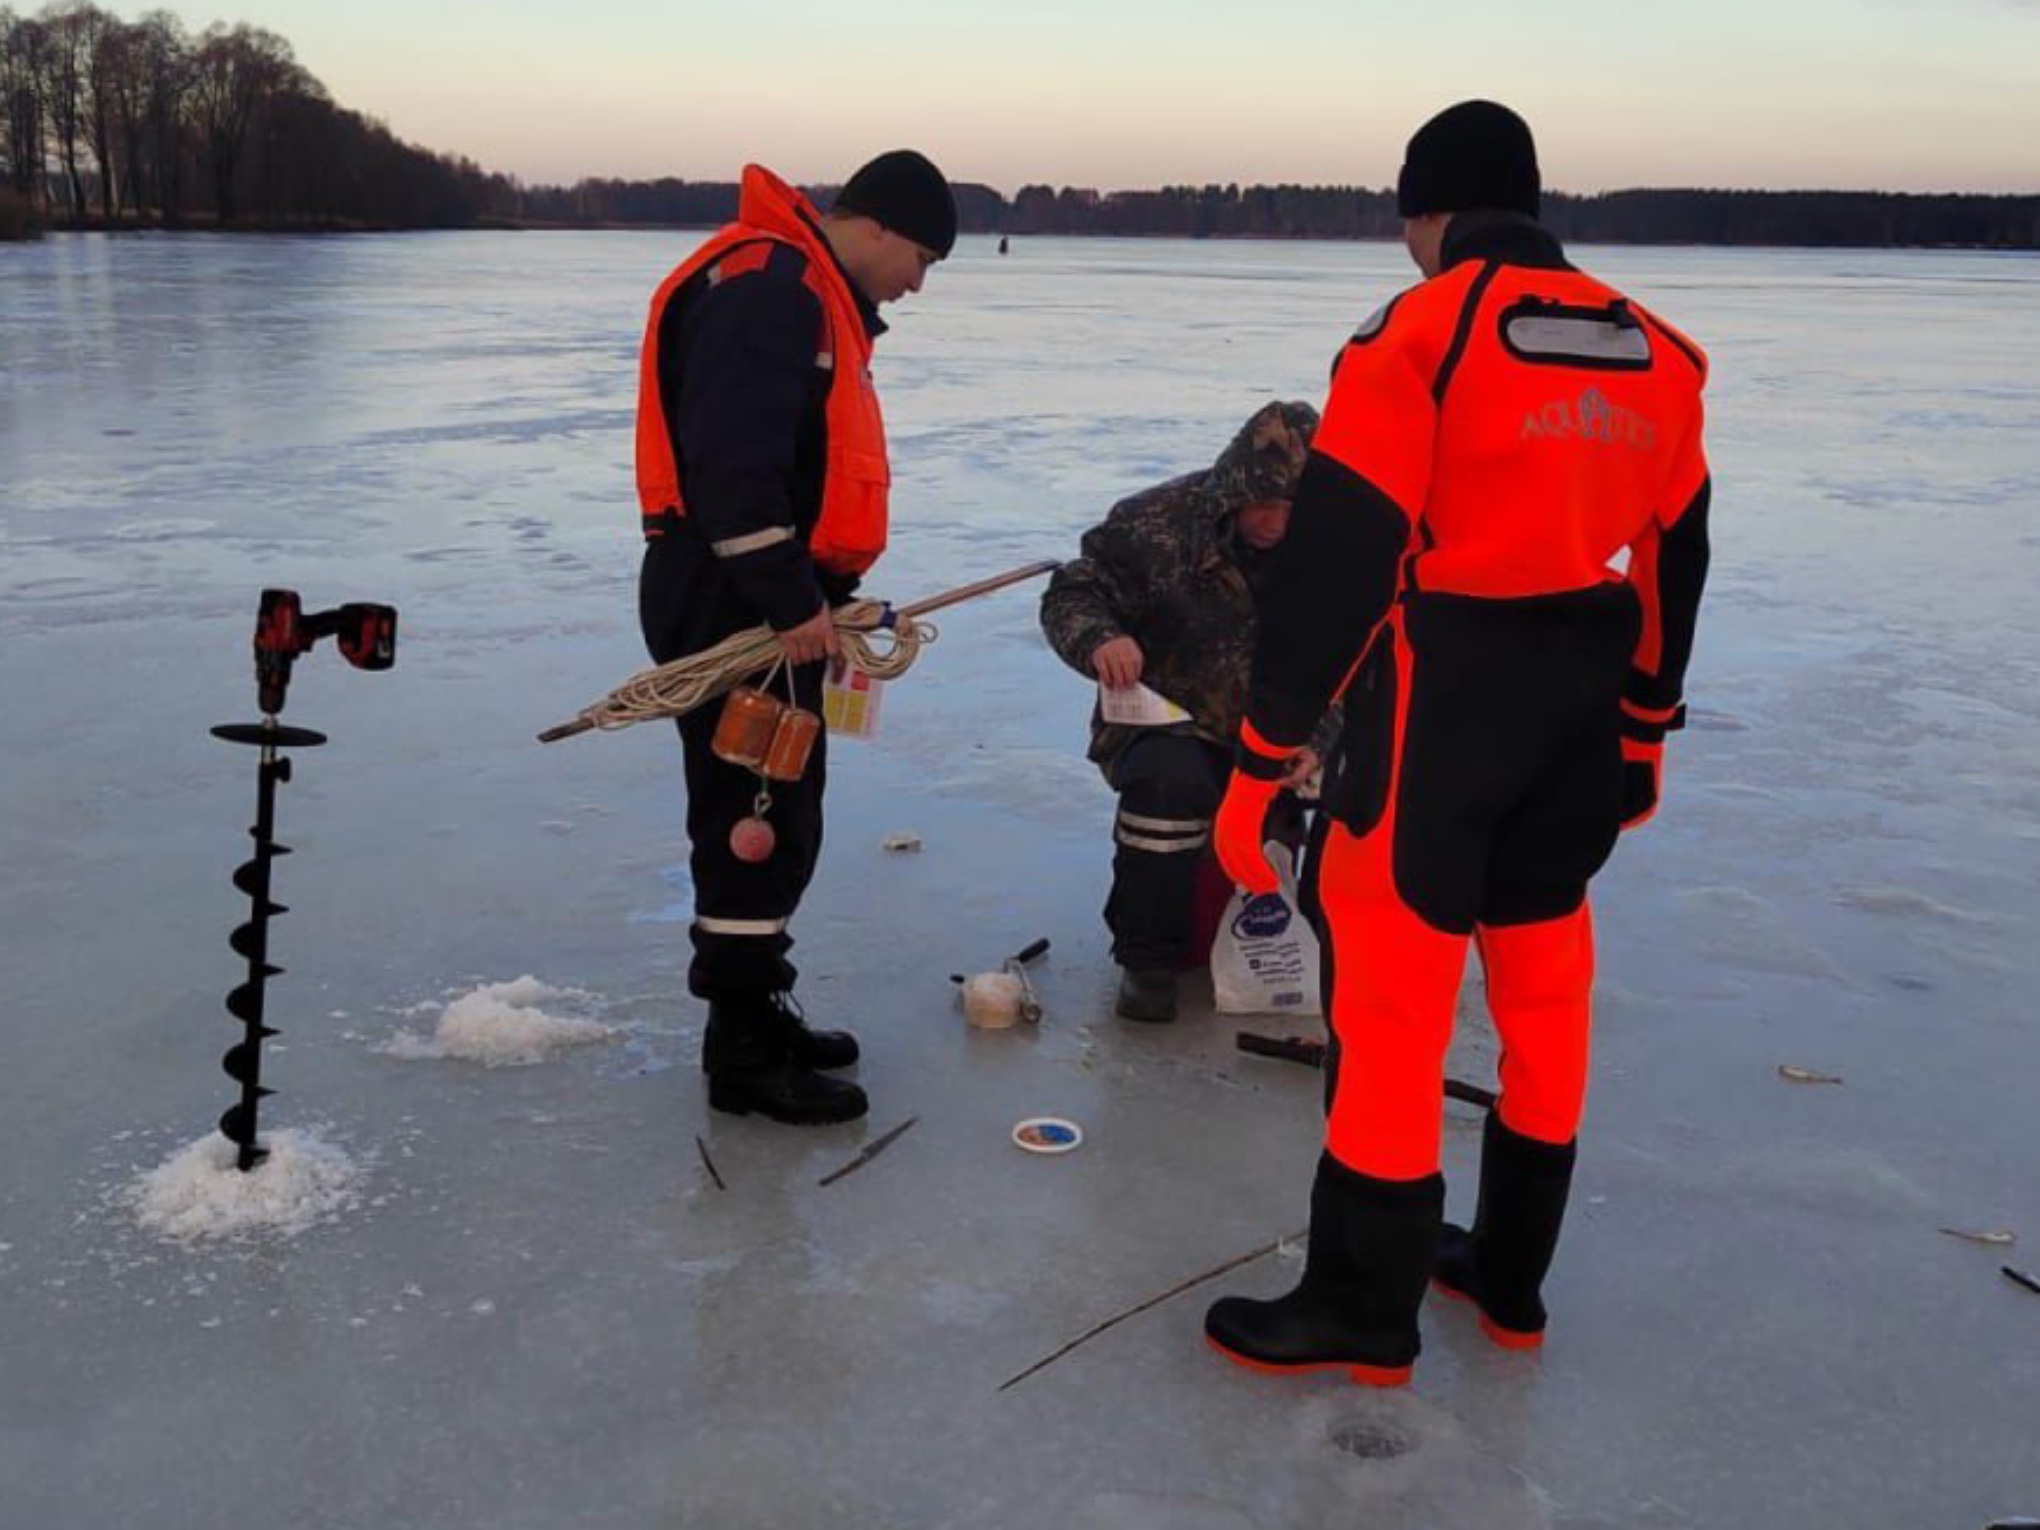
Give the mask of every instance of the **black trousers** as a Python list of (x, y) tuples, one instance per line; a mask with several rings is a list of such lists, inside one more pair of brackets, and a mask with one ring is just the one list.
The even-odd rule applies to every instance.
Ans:
[[(803, 777), (797, 782), (766, 782), (749, 769), (724, 762), (709, 747), (724, 704), (718, 699), (676, 720), (683, 748), (694, 906), (689, 991), (711, 1002), (741, 1001), (792, 988), (797, 974), (787, 955), (794, 941), (786, 929), (815, 871), (822, 843), (827, 731), (818, 734)], [(707, 550), (691, 537), (676, 534), (648, 543), (640, 584), (640, 622), (653, 660), (662, 664), (705, 649), (735, 632), (762, 624), (763, 617), (739, 595)], [(730, 850), (729, 831), (753, 812), (761, 789), (769, 789), (771, 805), (764, 815), (777, 836), (773, 853), (761, 863), (740, 862)], [(794, 700), (819, 716), (825, 663), (817, 662), (792, 670)], [(781, 701), (788, 699), (787, 671), (781, 670), (767, 688)]]
[(1113, 937), (1112, 955), (1121, 966), (1138, 969), (1175, 969), (1188, 954), (1198, 866), (1208, 852), (1212, 821), (1231, 771), (1231, 750), (1192, 735), (1155, 731), (1138, 736), (1112, 762), (1108, 779), (1119, 796), (1114, 832), (1113, 886), (1103, 914)]
[[(794, 942), (786, 928), (812, 878), (821, 851), (826, 774), (826, 727), (817, 737), (804, 775), (796, 782), (764, 781), (750, 770), (724, 761), (709, 748), (722, 707), (717, 701), (677, 720), (684, 753), (694, 919), (690, 932), (695, 954), (689, 972), (690, 992), (713, 1003), (741, 1000), (792, 988), (798, 972), (786, 956)], [(740, 861), (730, 850), (729, 835), (734, 824), (753, 813), (762, 788), (772, 800), (764, 816), (777, 836), (772, 854), (759, 864)], [(801, 705), (819, 714), (822, 663), (797, 669), (794, 690)], [(784, 697), (784, 670), (772, 690)]]

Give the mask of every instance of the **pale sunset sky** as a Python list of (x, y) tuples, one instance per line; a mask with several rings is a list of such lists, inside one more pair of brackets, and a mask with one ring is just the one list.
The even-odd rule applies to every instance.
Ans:
[(215, 21), (248, 22), (280, 34), (341, 104), (383, 119), (401, 138), (533, 181), (567, 183), (585, 176), (730, 180), (753, 158), (802, 183), (838, 181), (872, 152), (906, 144), (924, 149), (956, 180), (985, 182), (1010, 195), (1031, 181), (1112, 189), (1209, 182), (1391, 185), (1409, 132), (1435, 109), (1473, 94), (1506, 101), (1536, 129), (1547, 187), (1581, 193), (1641, 185), (2040, 192), (2040, 0), (1628, 0), (1479, 0), (1391, 5), (1353, 0), (1003, 0), (571, 0), (229, 0), (173, 6), (194, 32)]

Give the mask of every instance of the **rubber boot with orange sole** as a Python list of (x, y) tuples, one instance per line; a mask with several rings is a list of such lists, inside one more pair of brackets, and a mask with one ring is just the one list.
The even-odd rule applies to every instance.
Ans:
[(1390, 1181), (1359, 1174), (1323, 1154), (1313, 1184), (1305, 1270), (1296, 1290), (1268, 1302), (1231, 1296), (1217, 1301), (1204, 1320), (1207, 1342), (1224, 1357), (1250, 1369), (1278, 1374), (1342, 1371), (1358, 1384), (1390, 1388), (1408, 1383), (1421, 1345), (1416, 1315), (1433, 1266), (1442, 1213), (1444, 1186), (1439, 1174), (1413, 1181)]
[(1476, 1304), (1482, 1330), (1493, 1343), (1510, 1350), (1531, 1350), (1542, 1346), (1548, 1315), (1540, 1291), (1552, 1260), (1565, 1212), (1576, 1154), (1577, 1140), (1556, 1146), (1513, 1133), (1491, 1110), (1485, 1127), (1476, 1218), (1471, 1229), (1447, 1223), (1440, 1236), (1432, 1284), (1444, 1294)]

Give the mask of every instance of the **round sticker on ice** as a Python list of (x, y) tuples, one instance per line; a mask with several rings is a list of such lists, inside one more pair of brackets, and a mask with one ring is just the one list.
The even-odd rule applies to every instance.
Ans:
[(1019, 1121), (1012, 1130), (1012, 1139), (1022, 1150), (1042, 1154), (1057, 1154), (1069, 1152), (1081, 1144), (1083, 1137), (1082, 1129), (1069, 1120), (1053, 1117), (1036, 1117)]

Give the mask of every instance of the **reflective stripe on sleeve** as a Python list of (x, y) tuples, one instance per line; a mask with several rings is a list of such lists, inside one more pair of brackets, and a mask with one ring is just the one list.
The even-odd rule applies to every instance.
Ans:
[(755, 532), (710, 543), (711, 551), (719, 558), (730, 558), (744, 555), (793, 539), (793, 529), (788, 526), (774, 526)]

